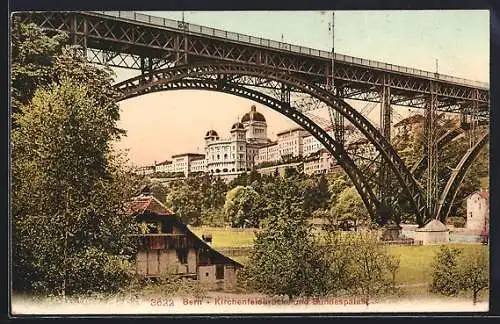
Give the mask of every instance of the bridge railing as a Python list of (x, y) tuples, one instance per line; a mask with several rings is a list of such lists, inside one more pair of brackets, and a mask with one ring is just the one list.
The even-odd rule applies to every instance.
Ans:
[[(314, 49), (282, 42), (247, 35), (194, 24), (130, 11), (92, 11), (95, 13), (151, 24), (157, 26), (163, 26), (172, 29), (187, 31), (191, 33), (217, 37), (235, 41), (257, 45), (302, 54), (330, 59), (333, 57), (331, 52)], [(392, 64), (335, 53), (334, 59), (340, 61), (374, 68), (419, 76), (430, 79), (445, 81), (453, 83), (485, 89), (489, 89), (488, 83), (450, 76)]]

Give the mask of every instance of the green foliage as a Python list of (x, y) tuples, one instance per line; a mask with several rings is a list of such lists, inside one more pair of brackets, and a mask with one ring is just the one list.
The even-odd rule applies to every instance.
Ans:
[[(114, 255), (126, 259), (132, 254), (133, 248), (123, 235), (132, 231), (133, 226), (125, 211), (123, 203), (131, 194), (132, 188), (126, 173), (121, 169), (119, 157), (112, 154), (109, 143), (116, 136), (115, 123), (99, 105), (91, 90), (69, 79), (62, 81), (62, 85), (54, 85), (52, 90), (37, 90), (30, 104), (16, 115), (17, 126), (12, 132), (13, 158), (12, 162), (13, 184), (14, 282), (17, 289), (32, 289), (45, 292), (72, 293), (83, 289), (106, 288), (117, 288), (111, 282), (118, 278), (126, 278), (122, 268), (110, 266), (116, 261)], [(70, 268), (76, 265), (92, 264), (97, 262), (102, 269), (111, 268), (119, 272), (111, 276), (109, 272), (95, 274), (95, 269), (87, 267), (76, 270)], [(87, 280), (95, 275), (95, 280)], [(73, 273), (78, 277), (72, 280)], [(77, 262), (82, 257), (82, 263)]]
[(91, 65), (73, 48), (67, 46), (67, 35), (46, 36), (37, 26), (20, 24), (14, 19), (12, 30), (12, 86), (13, 128), (11, 136), (12, 146), (12, 205), (13, 227), (13, 283), (16, 290), (28, 290), (50, 294), (66, 294), (97, 289), (115, 289), (127, 279), (126, 260), (133, 254), (133, 247), (125, 237), (134, 227), (125, 210), (124, 201), (130, 197), (135, 182), (122, 167), (121, 157), (113, 153), (110, 143), (124, 133), (115, 126), (119, 116), (119, 108), (116, 104), (111, 72)]
[(443, 245), (435, 256), (432, 266), (432, 282), (430, 288), (432, 292), (450, 296), (457, 295), (460, 290), (460, 278), (458, 274), (458, 258), (462, 251), (461, 249), (449, 248)]
[(171, 208), (173, 212), (179, 216), (184, 223), (191, 225), (197, 225), (201, 223), (201, 206), (199, 203), (200, 199), (200, 195), (198, 191), (192, 190), (192, 186), (185, 180), (172, 182), (170, 183), (168, 193), (166, 199), (166, 205)]
[(367, 306), (373, 297), (386, 291), (389, 287), (393, 286), (394, 280), (388, 280), (388, 275), (396, 272), (399, 267), (399, 262), (397, 258), (390, 256), (386, 248), (378, 239), (376, 232), (369, 232), (356, 235), (354, 239), (354, 244), (351, 253), (352, 261), (348, 270), (351, 277), (352, 286), (347, 289), (359, 293), (364, 299)]
[(442, 245), (440, 251), (436, 254), (432, 272), (432, 279), (431, 291), (437, 293), (450, 296), (456, 295), (461, 291), (471, 291), (473, 302), (476, 305), (478, 293), (489, 286), (489, 255), (486, 249), (475, 250), (451, 249)]
[(357, 230), (358, 226), (363, 225), (369, 225), (371, 221), (365, 206), (359, 194), (354, 186), (345, 189), (339, 194), (336, 203), (332, 206), (330, 223), (333, 228), (339, 228), (344, 230), (348, 230), (352, 229)]
[(460, 279), (460, 289), (465, 291), (469, 290), (472, 292), (473, 304), (476, 304), (478, 293), (482, 290), (489, 287), (489, 255), (487, 250), (482, 249), (478, 252), (467, 251), (461, 254), (459, 259), (458, 276)]
[(304, 197), (304, 208), (307, 214), (311, 214), (313, 211), (326, 208), (329, 204), (331, 195), (329, 189), (328, 181), (324, 175), (319, 176), (321, 177), (312, 177), (304, 179), (300, 182), (300, 186), (302, 190), (302, 194)]
[(56, 80), (57, 75), (54, 74), (54, 65), (57, 55), (61, 54), (68, 39), (67, 35), (63, 33), (59, 33), (51, 37), (44, 35), (40, 29), (34, 24), (25, 25), (20, 23), (13, 19), (12, 30), (12, 44), (11, 42), (12, 54), (11, 79), (12, 83), (12, 107), (14, 112), (19, 112), (21, 106), (29, 103), (35, 92), (39, 88), (46, 87)]
[(311, 228), (307, 221), (299, 188), (294, 182), (288, 179), (284, 179), (275, 184), (274, 195), (281, 197), (270, 201), (272, 211), (264, 221), (263, 228), (256, 238), (253, 251), (250, 256), (250, 260), (242, 275), (248, 285), (255, 290), (271, 295), (286, 295), (290, 298), (298, 296), (316, 296), (324, 293), (327, 268), (322, 261), (320, 252), (316, 249), (311, 233)]
[(227, 192), (224, 208), (225, 219), (227, 219), (231, 223), (233, 227), (258, 227), (260, 219), (259, 203), (260, 195), (250, 186), (242, 187), (244, 186), (238, 186)]
[(153, 196), (160, 201), (165, 201), (167, 195), (167, 191), (168, 192), (166, 187), (159, 183), (151, 183), (149, 187)]
[(221, 219), (217, 216), (224, 205), (227, 186), (220, 178), (207, 174), (201, 174), (170, 182), (167, 185), (166, 205), (172, 209), (174, 213), (178, 214), (185, 223), (192, 225), (198, 225), (202, 223), (213, 224), (214, 219)]

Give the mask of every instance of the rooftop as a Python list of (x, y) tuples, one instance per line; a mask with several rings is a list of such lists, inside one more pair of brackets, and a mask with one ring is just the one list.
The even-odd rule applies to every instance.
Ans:
[(287, 129), (281, 131), (276, 134), (278, 136), (282, 135), (286, 133), (291, 133), (301, 131), (307, 132), (301, 127), (297, 126), (295, 127), (294, 127)]
[(476, 191), (470, 194), (467, 198), (471, 197), (472, 195), (479, 194), (483, 199), (488, 200), (489, 200), (489, 190), (485, 189), (485, 190)]
[(422, 228), (416, 230), (416, 231), (421, 232), (441, 232), (448, 231), (448, 229), (443, 223), (438, 220), (434, 219)]
[(129, 201), (128, 206), (129, 212), (133, 215), (138, 215), (147, 212), (153, 213), (157, 215), (164, 216), (172, 216), (175, 214), (165, 206), (157, 199), (153, 196), (149, 194), (142, 194), (138, 196), (133, 198)]
[(172, 158), (188, 156), (189, 157), (203, 157), (204, 159), (205, 155), (204, 154), (196, 153), (179, 153), (181, 154), (172, 155)]

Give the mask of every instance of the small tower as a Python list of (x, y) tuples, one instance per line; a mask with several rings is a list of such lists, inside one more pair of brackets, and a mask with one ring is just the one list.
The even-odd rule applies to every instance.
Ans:
[(246, 144), (246, 133), (247, 131), (244, 126), (242, 122), (237, 122), (233, 124), (230, 131), (231, 135), (231, 139), (232, 145), (235, 149), (234, 151), (235, 157), (234, 162), (235, 160), (235, 171), (241, 171), (246, 170), (246, 155), (247, 151)]
[(207, 130), (205, 137), (204, 136), (205, 142), (205, 154), (206, 156), (208, 152), (207, 151), (208, 147), (210, 144), (219, 140), (219, 137), (216, 131), (212, 129), (208, 131)]

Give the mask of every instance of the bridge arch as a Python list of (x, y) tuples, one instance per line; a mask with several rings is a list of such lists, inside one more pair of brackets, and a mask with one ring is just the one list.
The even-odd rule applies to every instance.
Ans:
[[(461, 135), (466, 131), (461, 125), (455, 128), (450, 130), (444, 134), (439, 138), (437, 142), (438, 150), (441, 150)], [(427, 154), (424, 153), (412, 166), (410, 170), (413, 175), (417, 178), (420, 176), (427, 166)], [(489, 121), (485, 120), (481, 120), (477, 126), (485, 126), (489, 125)]]
[(467, 152), (462, 158), (453, 171), (440, 197), (435, 218), (441, 220), (439, 221), (444, 222), (448, 216), (450, 212), (458, 190), (464, 179), (467, 172), (473, 163), (477, 158), (482, 149), (485, 147), (489, 139), (489, 133), (485, 132), (480, 138), (476, 144), (470, 149)]
[[(252, 77), (264, 82), (275, 81), (289, 89), (307, 94), (338, 111), (365, 135), (369, 141), (373, 144), (395, 175), (402, 189), (406, 193), (416, 217), (417, 222), (421, 227), (425, 221), (430, 220), (420, 186), (391, 145), (375, 127), (357, 111), (343, 100), (325, 89), (296, 77), (291, 74), (260, 66), (237, 63), (204, 63), (200, 64), (184, 65), (153, 71), (119, 83), (114, 86), (121, 94), (119, 101), (148, 93), (182, 88), (187, 89), (207, 89), (242, 95), (242, 91), (250, 89), (237, 85), (238, 79)], [(294, 108), (290, 107), (289, 103), (283, 102), (287, 107), (284, 111), (291, 116), (295, 114), (303, 127), (307, 129), (322, 129)], [(333, 140), (326, 132), (324, 134), (319, 131), (312, 134), (323, 144), (327, 143), (327, 147), (334, 156), (341, 154)], [(362, 191), (357, 187), (362, 197), (370, 194), (366, 191)], [(353, 171), (353, 176), (359, 171)], [(357, 185), (361, 186), (362, 180)], [(332, 149), (336, 147), (337, 151)]]

